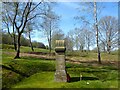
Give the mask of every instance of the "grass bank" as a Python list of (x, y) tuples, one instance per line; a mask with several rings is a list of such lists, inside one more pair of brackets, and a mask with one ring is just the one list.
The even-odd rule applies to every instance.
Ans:
[[(23, 56), (19, 59), (13, 59), (14, 57), (14, 52), (16, 52), (12, 49), (5, 49), (4, 47), (3, 51), (2, 58), (2, 64), (3, 68), (2, 73), (1, 71), (3, 77), (2, 78), (2, 87), (5, 88), (118, 88), (118, 67), (113, 64), (110, 65), (106, 64), (101, 64), (103, 65), (96, 64), (94, 65), (90, 63), (80, 63), (66, 62), (66, 69), (69, 74), (71, 78), (71, 81), (67, 83), (62, 83), (56, 82), (54, 81), (55, 65), (55, 60), (51, 60), (33, 57)], [(79, 58), (75, 60), (78, 60), (86, 59), (86, 62), (88, 57), (89, 56), (90, 59), (90, 57), (94, 58), (95, 53), (91, 53), (91, 55), (85, 56), (87, 57), (79, 56), (71, 56), (67, 55), (70, 57)], [(22, 53), (23, 52), (29, 52), (28, 47), (25, 47), (21, 48)], [(42, 49), (36, 49), (36, 51), (34, 52), (42, 51)], [(103, 58), (107, 57), (106, 56), (103, 52)], [(80, 80), (80, 76), (82, 75), (82, 80)], [(43, 50), (43, 52), (48, 52), (45, 50)], [(118, 56), (116, 54), (112, 54), (114, 55)], [(114, 56), (109, 56), (112, 57), (114, 58)], [(109, 60), (111, 60), (110, 58)], [(83, 59), (80, 59), (81, 58)]]

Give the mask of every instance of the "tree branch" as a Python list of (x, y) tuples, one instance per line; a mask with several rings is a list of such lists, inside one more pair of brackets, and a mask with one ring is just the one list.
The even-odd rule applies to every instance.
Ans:
[(23, 25), (23, 21), (25, 13), (26, 10), (29, 4), (29, 1), (26, 5), (22, 15), (21, 23), (19, 27), (19, 28)]
[[(13, 28), (15, 24), (16, 29), (19, 30), (17, 26), (17, 23), (15, 22), (17, 14), (18, 14), (18, 9), (19, 3), (16, 3), (16, 7), (15, 14), (13, 21)], [(18, 32), (19, 32), (19, 31), (18, 30)]]
[(32, 3), (28, 3), (28, 11), (25, 16), (25, 20), (21, 31), (20, 34), (22, 34), (26, 25), (27, 21), (28, 23), (27, 19), (29, 14), (30, 14), (30, 10)]
[(44, 13), (41, 13), (37, 14), (32, 17), (26, 20), (29, 21), (38, 16), (43, 14)]
[(29, 13), (35, 10), (35, 8), (37, 8), (42, 2), (42, 1), (39, 3), (29, 11)]

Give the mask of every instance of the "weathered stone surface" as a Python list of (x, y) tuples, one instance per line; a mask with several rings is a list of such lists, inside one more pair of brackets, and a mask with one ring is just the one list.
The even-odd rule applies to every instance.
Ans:
[(64, 54), (66, 49), (65, 46), (65, 41), (63, 40), (56, 40), (56, 45), (55, 49), (56, 53), (60, 54)]
[(67, 76), (66, 78), (67, 74), (66, 76), (66, 71), (64, 70), (56, 70), (55, 75), (55, 81), (58, 82), (67, 82)]
[(55, 79), (56, 82), (67, 82), (67, 75), (65, 67), (65, 47), (64, 40), (56, 40), (56, 49), (55, 47), (56, 55), (56, 66)]
[(65, 70), (65, 55), (56, 55), (56, 70)]

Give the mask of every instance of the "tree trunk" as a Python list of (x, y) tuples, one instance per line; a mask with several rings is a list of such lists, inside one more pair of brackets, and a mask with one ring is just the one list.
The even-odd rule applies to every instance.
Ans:
[(48, 46), (49, 52), (49, 56), (51, 53), (51, 49), (50, 40), (50, 36), (49, 34), (48, 40), (49, 48)]
[(87, 47), (89, 53), (90, 50), (90, 46), (89, 37), (88, 39), (88, 49)]
[(110, 38), (107, 43), (107, 51), (109, 55), (110, 53), (111, 46), (110, 43)]
[(33, 52), (34, 50), (31, 40), (30, 32), (30, 30), (29, 33), (29, 38), (30, 46), (32, 50)]
[(52, 33), (51, 29), (52, 31), (51, 24), (51, 20), (50, 22), (50, 34), (49, 45), (49, 49), (50, 51), (49, 52), (51, 56), (51, 43)]
[(49, 44), (49, 53), (51, 56), (51, 39), (50, 37)]
[(99, 64), (101, 64), (101, 57), (99, 45), (98, 34), (98, 28), (97, 15), (97, 9), (96, 2), (94, 2), (94, 13), (95, 25), (96, 33), (96, 37), (97, 47), (98, 59)]
[(21, 35), (22, 34), (18, 33), (18, 39), (17, 43), (18, 41), (17, 47), (17, 51), (16, 55), (14, 59), (19, 58), (20, 58), (20, 39)]
[[(49, 43), (50, 47), (49, 45), (50, 51), (50, 55), (51, 53), (51, 33), (50, 36), (50, 45)], [(51, 31), (50, 30), (50, 32), (51, 32)]]
[(106, 52), (105, 45), (103, 45), (103, 49), (105, 53)]
[(8, 33), (11, 37), (13, 39), (13, 43), (15, 51), (17, 51), (17, 47), (15, 34), (14, 30), (14, 26), (13, 29), (13, 37), (11, 34), (9, 29), (9, 25), (7, 24)]
[(17, 50), (17, 45), (14, 41), (14, 48), (16, 52)]
[(34, 50), (31, 40), (30, 41), (30, 46), (32, 50), (33, 52)]
[(14, 47), (15, 51), (17, 51), (17, 47), (15, 34), (13, 35), (13, 39)]

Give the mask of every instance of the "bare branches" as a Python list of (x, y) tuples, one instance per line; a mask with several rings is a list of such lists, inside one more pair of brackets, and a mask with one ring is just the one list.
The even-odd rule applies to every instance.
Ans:
[[(29, 13), (35, 10), (42, 2), (42, 1), (39, 3), (29, 11)], [(32, 3), (31, 2), (31, 4), (32, 4)]]
[[(4, 3), (10, 7), (12, 7), (12, 10), (9, 9), (9, 10), (6, 9), (7, 12), (6, 13), (7, 16), (6, 17), (9, 21), (10, 22), (13, 29), (13, 37), (16, 38), (15, 35), (16, 34), (18, 35), (17, 40), (17, 53), (15, 57), (15, 58), (19, 58), (20, 48), (20, 38), (25, 29), (26, 26), (29, 20), (31, 20), (35, 18), (39, 15), (39, 12), (37, 12), (34, 10), (38, 8), (37, 7), (41, 4), (41, 2), (36, 5), (32, 3), (34, 2), (25, 2), (27, 3), (19, 2), (13, 2), (12, 4), (10, 3)], [(8, 28), (8, 24), (6, 22), (6, 24)], [(18, 33), (15, 33), (15, 29), (17, 32)], [(31, 15), (32, 17), (29, 16)], [(9, 29), (8, 30), (9, 32)], [(15, 42), (15, 39), (14, 40)]]
[(14, 28), (14, 24), (17, 30), (18, 33), (19, 31), (19, 27), (18, 29), (16, 21), (16, 17), (18, 13), (18, 11), (19, 3), (15, 3), (15, 15), (13, 21), (13, 26)]
[(29, 4), (30, 3), (27, 3), (23, 12), (22, 16), (21, 23), (19, 27), (20, 28), (22, 26), (24, 17), (25, 17), (25, 13)]
[[(99, 22), (99, 25), (100, 29), (99, 27), (101, 35), (104, 35), (104, 36), (101, 36), (100, 39), (100, 41), (101, 39), (103, 43), (104, 42), (107, 49), (107, 51), (109, 54), (111, 50), (115, 48), (116, 47), (113, 48), (114, 45), (118, 43), (114, 43), (112, 42), (117, 41), (117, 37), (116, 37), (118, 34), (118, 28), (117, 30), (118, 23), (116, 18), (111, 16), (104, 16), (106, 17), (102, 17)], [(102, 38), (104, 37), (104, 39)]]
[(27, 21), (29, 21), (45, 13), (38, 13), (40, 14), (35, 14), (35, 15), (27, 19)]

